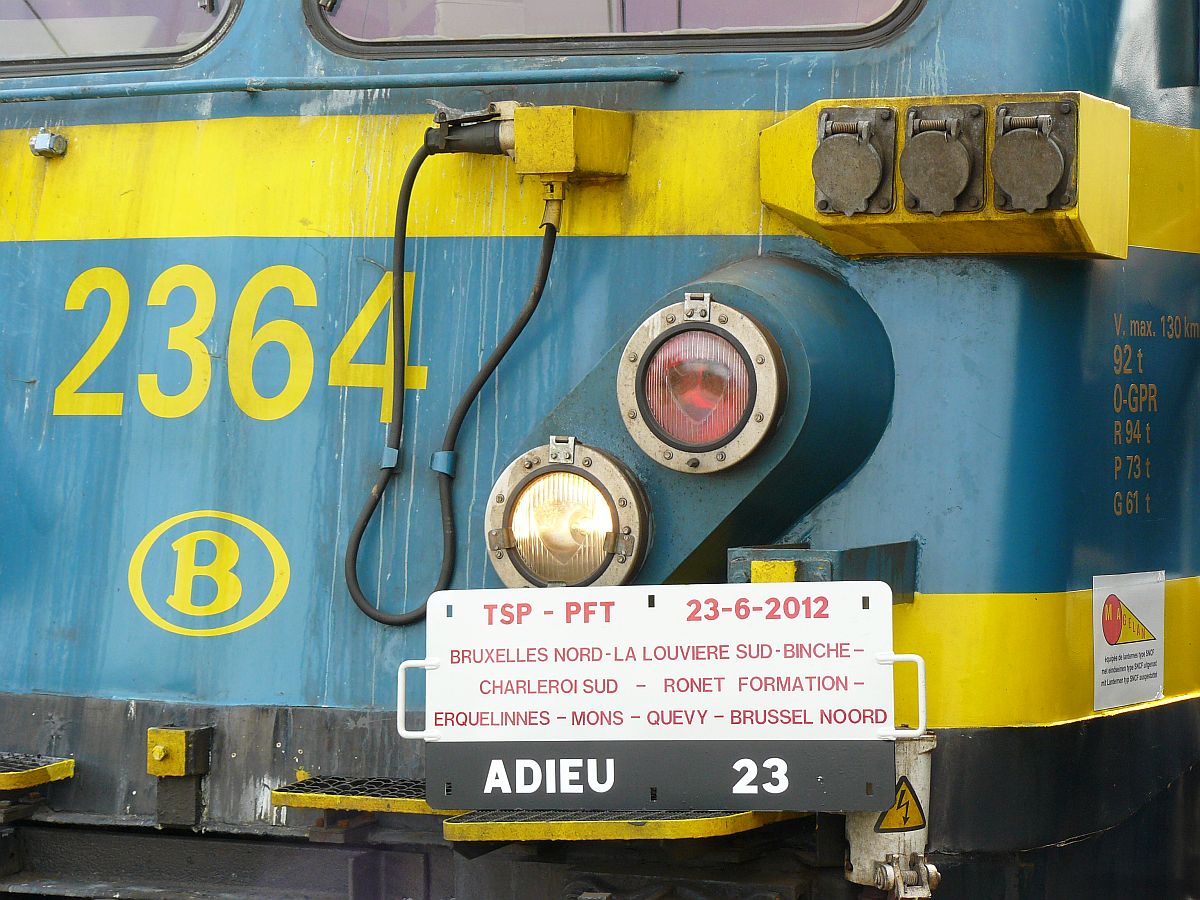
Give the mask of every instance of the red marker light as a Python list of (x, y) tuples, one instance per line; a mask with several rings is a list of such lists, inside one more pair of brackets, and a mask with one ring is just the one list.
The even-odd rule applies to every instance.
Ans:
[(730, 438), (742, 424), (750, 404), (752, 383), (745, 360), (733, 343), (718, 334), (697, 329), (681, 332), (669, 338), (660, 345), (646, 365), (643, 387), (647, 411), (670, 442), (682, 447), (701, 447), (722, 442)]

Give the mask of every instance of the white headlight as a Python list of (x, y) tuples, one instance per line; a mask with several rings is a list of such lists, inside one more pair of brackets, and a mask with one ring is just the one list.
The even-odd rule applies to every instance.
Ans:
[(625, 583), (637, 572), (648, 542), (648, 519), (643, 491), (629, 471), (611, 456), (566, 437), (552, 437), (549, 445), (530, 450), (508, 466), (494, 485), (486, 516), (487, 539), (491, 561), (503, 581), (510, 587), (560, 585), (609, 585)]

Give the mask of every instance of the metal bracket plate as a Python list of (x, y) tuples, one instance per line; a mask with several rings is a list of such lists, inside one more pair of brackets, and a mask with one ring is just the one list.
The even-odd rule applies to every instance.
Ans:
[(552, 463), (567, 464), (573, 464), (575, 455), (575, 436), (565, 436), (551, 435), (549, 441), (549, 458)]
[[(995, 136), (991, 164), (997, 209), (1010, 212), (1033, 211), (1027, 208), (1058, 210), (1075, 207), (1077, 199), (1078, 106), (1075, 101), (1065, 98), (1058, 101), (1002, 104), (996, 109)], [(1055, 151), (1062, 156), (1062, 172), (1057, 182), (1033, 183), (1054, 169), (1034, 170), (1039, 162), (1049, 166), (1056, 162)], [(1036, 194), (1038, 202), (1024, 203), (1021, 194), (1031, 197)], [(1050, 189), (1044, 205), (1039, 205), (1043, 189)]]
[[(896, 136), (896, 113), (891, 107), (836, 106), (822, 109), (818, 117), (817, 147), (812, 162), (815, 185), (815, 204), (818, 211), (827, 215), (882, 214), (892, 211), (894, 203), (894, 171)], [(847, 132), (850, 126), (856, 126), (854, 135)], [(879, 168), (878, 179), (875, 173), (876, 163)]]
[[(911, 106), (906, 111), (906, 143), (900, 157), (900, 168), (906, 208), (921, 212), (960, 212), (976, 210), (982, 207), (985, 187), (986, 118), (983, 107), (977, 104), (937, 104), (926, 106)], [(964, 150), (967, 167), (965, 185), (955, 179), (962, 173), (953, 170)], [(946, 123), (946, 128), (918, 132), (917, 128)], [(955, 134), (949, 134), (950, 123), (954, 123)], [(937, 203), (939, 193), (945, 197), (945, 202)]]

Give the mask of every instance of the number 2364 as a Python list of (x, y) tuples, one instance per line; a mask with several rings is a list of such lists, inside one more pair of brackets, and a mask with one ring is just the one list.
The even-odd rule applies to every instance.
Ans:
[[(269, 293), (278, 289), (287, 293), (294, 308), (315, 308), (318, 304), (317, 289), (308, 274), (292, 265), (273, 265), (258, 271), (246, 282), (235, 302), (227, 338), (228, 385), (234, 402), (249, 418), (275, 421), (293, 412), (307, 396), (314, 376), (315, 362), (312, 342), (301, 323), (281, 318), (258, 323), (260, 308)], [(219, 300), (213, 280), (206, 271), (192, 264), (170, 266), (155, 279), (146, 298), (147, 307), (179, 306), (192, 309), (189, 319), (164, 331), (165, 348), (183, 355), (188, 374), (182, 390), (168, 394), (162, 389), (157, 372), (140, 372), (136, 379), (138, 396), (145, 410), (161, 418), (179, 418), (196, 410), (208, 394), (212, 379), (212, 354), (203, 338), (211, 328)], [(107, 296), (108, 312), (100, 331), (55, 389), (53, 413), (62, 416), (121, 416), (124, 405), (124, 392), (83, 391), (84, 384), (94, 375), (122, 339), (132, 306), (128, 282), (117, 269), (96, 266), (81, 273), (68, 288), (64, 309), (77, 312), (97, 296)], [(381, 364), (353, 361), (371, 329), (391, 305), (392, 273), (385, 273), (348, 327), (329, 359), (328, 384), (334, 386), (382, 388), (381, 421), (390, 413), (393, 359), (390, 314), (385, 359)], [(254, 363), (261, 350), (274, 343), (285, 352), (287, 363), (283, 387), (275, 394), (263, 395), (255, 384)], [(426, 385), (427, 367), (406, 365), (405, 387), (422, 390)], [(405, 323), (411, 321), (413, 276), (405, 272)]]

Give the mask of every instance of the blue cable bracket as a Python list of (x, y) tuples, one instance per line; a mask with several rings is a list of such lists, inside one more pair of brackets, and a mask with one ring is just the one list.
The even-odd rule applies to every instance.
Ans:
[(433, 471), (441, 474), (445, 474), (452, 478), (456, 476), (457, 460), (457, 453), (453, 451), (437, 451), (432, 454), (430, 462), (430, 467)]

